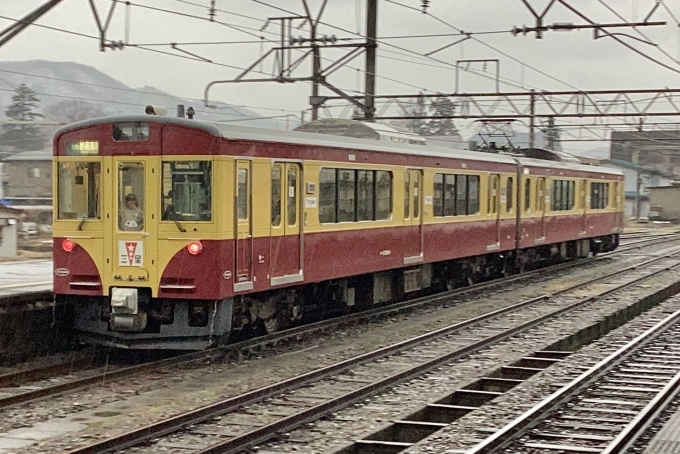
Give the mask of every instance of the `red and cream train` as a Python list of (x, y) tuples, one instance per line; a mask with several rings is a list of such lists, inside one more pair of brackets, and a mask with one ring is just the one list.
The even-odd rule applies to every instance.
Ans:
[(55, 211), (54, 234), (54, 290), (59, 302), (72, 309), (73, 325), (92, 341), (128, 348), (199, 349), (255, 326), (273, 332), (299, 320), (346, 308), (359, 309), (398, 300), (415, 293), (454, 286), (531, 267), (544, 260), (581, 257), (615, 249), (623, 224), (623, 175), (615, 170), (571, 163), (336, 136), (218, 125), (192, 120), (151, 116), (107, 117), (61, 127), (54, 138)]

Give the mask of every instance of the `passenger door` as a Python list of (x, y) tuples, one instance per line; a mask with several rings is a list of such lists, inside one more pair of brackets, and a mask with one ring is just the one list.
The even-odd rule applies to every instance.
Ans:
[(139, 287), (149, 287), (152, 282), (156, 282), (157, 254), (157, 205), (158, 195), (156, 191), (158, 170), (150, 159), (142, 157), (124, 156), (111, 158), (112, 166), (107, 171), (112, 177), (111, 186), (115, 209), (111, 216), (115, 233), (112, 243), (111, 269), (114, 286)]
[(422, 194), (423, 180), (423, 171), (418, 169), (407, 169), (405, 172), (404, 189), (405, 217), (405, 225), (408, 226), (408, 237), (405, 244), (404, 261), (405, 265), (422, 262), (423, 260), (423, 198)]
[(581, 213), (581, 228), (579, 233), (579, 237), (585, 237), (587, 234), (587, 215), (586, 217), (587, 209), (587, 201), (588, 203), (587, 194), (587, 180), (582, 178), (579, 182), (579, 201)]
[(236, 273), (236, 279), (234, 285), (234, 292), (250, 290), (253, 288), (252, 271), (253, 240), (252, 235), (252, 168), (251, 161), (247, 160), (235, 160), (234, 191), (234, 198), (235, 214), (234, 212), (236, 239), (235, 253)]
[(501, 211), (501, 203), (506, 201), (505, 197), (501, 197), (500, 182), (500, 174), (489, 174), (489, 185), (488, 212), (494, 223), (492, 236), (494, 243), (488, 244), (486, 248), (489, 252), (500, 248), (500, 231), (501, 227), (500, 223)]
[(546, 238), (546, 225), (545, 223), (546, 207), (547, 200), (546, 179), (545, 177), (539, 177), (537, 180), (536, 209), (538, 214), (540, 215), (540, 229), (539, 229), (541, 237), (540, 238), (536, 238), (535, 243), (537, 244), (541, 244), (545, 243)]
[(301, 192), (302, 170), (300, 165), (296, 163), (275, 162), (272, 166), (271, 179), (271, 275), (270, 282), (272, 286), (280, 285), (303, 280), (302, 249), (302, 232), (303, 212), (301, 204), (302, 197)]

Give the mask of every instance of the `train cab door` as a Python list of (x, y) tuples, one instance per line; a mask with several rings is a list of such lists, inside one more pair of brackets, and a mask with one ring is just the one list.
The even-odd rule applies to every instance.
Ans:
[(253, 288), (253, 267), (252, 259), (253, 241), (252, 234), (253, 230), (252, 223), (252, 163), (248, 160), (235, 160), (234, 188), (235, 200), (234, 218), (235, 222), (235, 254), (236, 276), (234, 287), (234, 292), (250, 290)]
[(106, 215), (112, 220), (115, 227), (115, 237), (112, 242), (111, 267), (114, 286), (127, 287), (151, 287), (152, 282), (156, 282), (157, 242), (157, 202), (159, 195), (156, 191), (159, 171), (152, 160), (144, 157), (116, 156), (111, 159), (111, 165), (107, 170), (107, 177), (111, 175), (110, 185), (106, 185), (112, 189), (112, 198), (115, 208), (114, 212)]
[(540, 233), (541, 237), (536, 239), (536, 244), (541, 244), (545, 243), (546, 237), (546, 204), (548, 201), (548, 195), (546, 184), (546, 177), (539, 177), (537, 180), (537, 210), (540, 216)]
[(302, 170), (300, 164), (288, 162), (276, 162), (272, 164), (271, 180), (271, 265), (270, 282), (271, 286), (303, 281), (302, 250), (303, 240), (302, 236), (303, 214), (301, 207), (301, 192)]
[(506, 202), (506, 193), (501, 191), (501, 179), (499, 174), (489, 174), (489, 186), (488, 191), (489, 195), (488, 200), (488, 213), (494, 221), (492, 239), (493, 243), (487, 244), (487, 250), (490, 251), (496, 250), (500, 248), (500, 241), (501, 227), (500, 223), (501, 219), (501, 204)]
[(587, 193), (587, 180), (582, 178), (579, 182), (579, 206), (581, 213), (581, 223), (580, 228), (579, 237), (585, 237), (587, 234), (587, 206), (588, 202)]
[(408, 226), (408, 236), (407, 240), (404, 244), (404, 265), (422, 262), (424, 258), (423, 253), (423, 245), (424, 241), (423, 232), (423, 197), (422, 193), (423, 181), (423, 171), (418, 169), (408, 169), (405, 171), (404, 184), (404, 203), (405, 225)]

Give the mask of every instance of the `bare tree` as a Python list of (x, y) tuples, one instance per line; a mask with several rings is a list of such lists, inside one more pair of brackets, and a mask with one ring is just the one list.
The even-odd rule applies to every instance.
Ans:
[(58, 121), (68, 123), (99, 117), (105, 116), (106, 112), (101, 109), (99, 105), (79, 100), (65, 100), (49, 106), (45, 110), (46, 114), (50, 117)]

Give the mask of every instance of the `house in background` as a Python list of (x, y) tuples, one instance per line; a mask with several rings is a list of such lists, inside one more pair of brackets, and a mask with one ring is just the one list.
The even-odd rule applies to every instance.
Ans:
[(599, 165), (607, 167), (619, 169), (624, 173), (625, 179), (625, 205), (624, 214), (627, 216), (648, 217), (650, 213), (650, 189), (657, 187), (665, 187), (670, 186), (674, 176), (671, 172), (663, 171), (653, 167), (641, 165), (616, 159), (602, 160)]
[(7, 205), (22, 212), (24, 219), (47, 225), (51, 224), (52, 220), (52, 149), (46, 149), (39, 151), (27, 151), (10, 156), (2, 160), (4, 177), (2, 200)]

